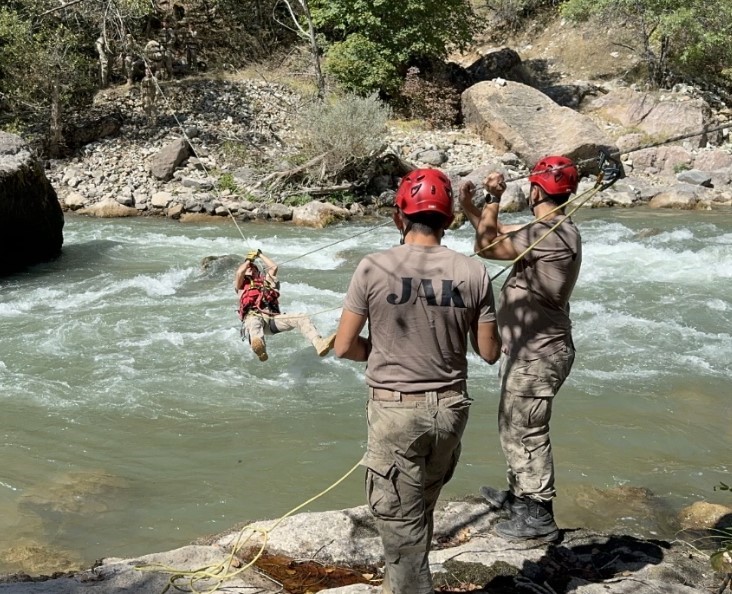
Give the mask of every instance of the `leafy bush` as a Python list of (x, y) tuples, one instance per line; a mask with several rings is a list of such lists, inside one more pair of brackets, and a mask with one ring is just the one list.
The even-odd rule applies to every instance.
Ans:
[(286, 197), (283, 202), (285, 205), (293, 207), (302, 206), (312, 201), (313, 199), (311, 195), (305, 194), (297, 194)]
[(391, 115), (391, 110), (374, 96), (365, 97), (349, 94), (333, 102), (315, 102), (301, 112), (297, 125), (302, 147), (302, 155), (306, 162), (314, 161), (310, 167), (312, 177), (323, 179), (353, 180), (358, 173), (358, 166), (372, 154), (381, 149), (387, 122)]
[(649, 82), (660, 86), (674, 81), (669, 70), (697, 78), (715, 77), (732, 65), (732, 45), (729, 41), (732, 36), (732, 3), (728, 0), (567, 0), (561, 9), (563, 15), (573, 20), (582, 21), (594, 18), (598, 20), (600, 25), (624, 23), (637, 41), (631, 49), (647, 64)]
[(561, 3), (561, 0), (494, 0), (490, 6), (495, 18), (504, 23), (511, 29), (519, 29), (524, 23), (528, 19), (534, 16), (542, 9), (549, 9), (554, 7)]
[(242, 142), (234, 140), (226, 139), (221, 145), (221, 151), (226, 161), (235, 166), (241, 166), (247, 163), (249, 155), (248, 147)]
[(233, 174), (227, 172), (223, 174), (218, 178), (217, 183), (217, 188), (220, 190), (228, 190), (234, 193), (238, 193), (239, 189), (238, 185), (235, 180)]
[(335, 77), (346, 91), (351, 93), (370, 94), (383, 91), (389, 94), (395, 93), (398, 88), (400, 81), (399, 73), (396, 65), (390, 62), (387, 51), (360, 34), (353, 34), (343, 41), (332, 44), (328, 51), (325, 66), (326, 70)]
[(476, 26), (470, 0), (311, 0), (310, 5), (313, 22), (328, 45), (326, 52), (326, 67), (348, 91), (364, 95), (377, 91), (390, 96), (397, 91), (408, 67), (426, 60), (446, 57), (449, 48), (464, 49), (471, 41)]

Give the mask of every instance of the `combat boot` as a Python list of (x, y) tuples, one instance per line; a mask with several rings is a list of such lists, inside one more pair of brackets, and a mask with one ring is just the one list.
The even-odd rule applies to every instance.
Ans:
[(313, 345), (317, 352), (318, 356), (322, 357), (328, 354), (333, 347), (335, 341), (336, 335), (335, 333), (325, 338), (319, 337), (313, 340)]
[(487, 486), (480, 487), (480, 494), (486, 501), (491, 509), (498, 512), (508, 512), (511, 518), (518, 516), (523, 516), (528, 514), (527, 504), (525, 500), (517, 496), (509, 490), (500, 490)]
[(551, 501), (540, 501), (529, 498), (524, 498), (527, 508), (527, 513), (522, 516), (516, 516), (507, 521), (496, 524), (495, 531), (498, 535), (509, 540), (537, 540), (545, 542), (553, 542), (559, 538), (559, 530), (553, 516), (553, 506)]
[(265, 361), (268, 359), (268, 355), (266, 351), (266, 346), (264, 340), (258, 337), (253, 337), (251, 340), (251, 347), (254, 353), (256, 354), (260, 361)]

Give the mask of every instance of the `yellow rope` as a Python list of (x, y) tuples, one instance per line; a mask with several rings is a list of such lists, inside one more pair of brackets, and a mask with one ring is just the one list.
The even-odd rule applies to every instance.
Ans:
[[(582, 194), (584, 199), (576, 205), (569, 213), (565, 215), (544, 234), (530, 245), (522, 252), (510, 263), (502, 269), (496, 274), (491, 277), (491, 281), (493, 281), (519, 261), (537, 246), (542, 241), (565, 221), (569, 218), (586, 202), (600, 190), (601, 186), (598, 184), (590, 190)], [(540, 219), (533, 221), (533, 223), (539, 222)], [(505, 234), (504, 238), (509, 236)], [(553, 209), (553, 212), (558, 209)]]
[[(142, 565), (135, 568), (140, 571), (149, 572), (166, 573), (170, 574), (169, 582), (161, 593), (163, 594), (172, 587), (180, 589), (176, 582), (183, 579), (187, 579), (190, 590), (197, 594), (214, 592), (227, 580), (231, 580), (253, 566), (263, 553), (266, 547), (270, 533), (287, 518), (332, 490), (352, 474), (360, 465), (360, 461), (336, 481), (324, 490), (287, 512), (266, 529), (255, 526), (246, 526), (241, 529), (231, 550), (224, 561), (212, 566), (206, 566), (193, 570), (185, 570), (161, 564)], [(256, 533), (260, 533), (263, 537), (263, 542), (254, 558), (244, 566), (231, 572), (231, 567), (238, 552), (252, 537)], [(216, 580), (216, 584), (205, 590), (196, 589), (195, 584), (201, 580)], [(244, 534), (248, 529), (251, 533), (242, 541)]]
[(511, 232), (497, 237), (492, 243), (471, 254), (471, 256), (480, 255), (481, 252), (488, 250), (508, 238), (522, 230), (540, 222), (547, 218), (551, 215), (564, 208), (568, 205), (588, 195), (586, 199), (582, 202), (583, 204), (598, 191), (599, 187), (596, 185), (591, 189), (569, 199), (564, 204), (555, 207), (537, 219), (534, 219), (528, 222)]

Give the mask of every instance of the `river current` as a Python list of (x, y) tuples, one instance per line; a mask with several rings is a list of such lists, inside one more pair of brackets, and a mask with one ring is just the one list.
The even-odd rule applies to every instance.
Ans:
[[(369, 230), (384, 221), (370, 220), (317, 230), (270, 223), (220, 224), (184, 224), (162, 219), (87, 219), (68, 215), (62, 258), (0, 281), (0, 572), (54, 570), (108, 556), (131, 556), (175, 548), (205, 535), (223, 532), (247, 520), (278, 517), (335, 482), (359, 460), (366, 446), (364, 364), (319, 357), (296, 331), (269, 338), (269, 361), (260, 363), (241, 339), (230, 269), (202, 269), (201, 259), (261, 249), (280, 264), (283, 310), (309, 313), (324, 335), (335, 330), (343, 297), (354, 266), (365, 253), (397, 244), (399, 235), (391, 225)], [(557, 472), (557, 519), (561, 525), (670, 537), (676, 511), (699, 499), (730, 504), (729, 493), (714, 489), (722, 481), (730, 484), (732, 335), (732, 212), (585, 210), (576, 216), (584, 241), (584, 263), (572, 301), (577, 358), (573, 372), (557, 398), (552, 426)], [(444, 499), (476, 495), (481, 484), (504, 485), (505, 466), (497, 438), (497, 367), (484, 364), (471, 351), (469, 391), (474, 400), (457, 475), (443, 492)], [(345, 508), (364, 504), (361, 469), (308, 507), (309, 511)], [(467, 226), (447, 234), (445, 245), (470, 255), (473, 235)], [(503, 265), (485, 262), (493, 275)], [(527, 221), (527, 215), (514, 215), (515, 222)]]

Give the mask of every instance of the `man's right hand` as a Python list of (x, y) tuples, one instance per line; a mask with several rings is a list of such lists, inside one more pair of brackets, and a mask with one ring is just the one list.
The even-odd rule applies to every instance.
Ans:
[(258, 250), (250, 250), (247, 254), (245, 260), (248, 261), (252, 262), (261, 254), (261, 250), (257, 249)]
[(465, 180), (460, 183), (458, 193), (459, 191), (459, 199), (461, 206), (465, 209), (474, 205), (472, 201), (475, 194), (475, 184), (469, 180)]
[(501, 198), (506, 189), (506, 182), (503, 174), (499, 172), (492, 172), (484, 179), (484, 186), (489, 194), (499, 199)]

